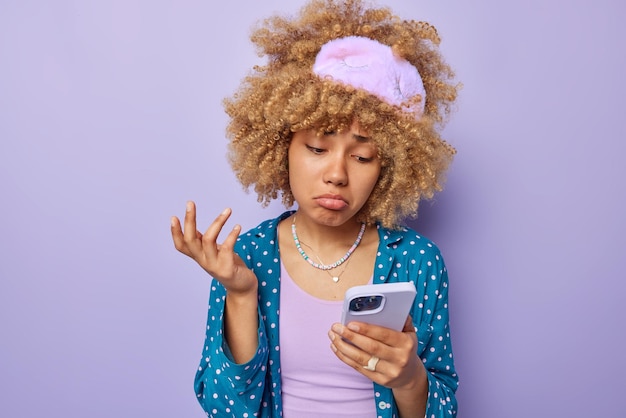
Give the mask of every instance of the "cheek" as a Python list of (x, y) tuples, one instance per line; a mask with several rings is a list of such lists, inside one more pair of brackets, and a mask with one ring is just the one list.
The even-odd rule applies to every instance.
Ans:
[(359, 182), (363, 189), (363, 192), (369, 195), (373, 190), (378, 182), (379, 178), (381, 172), (380, 167), (376, 167), (366, 173), (362, 173), (360, 177), (362, 181)]
[(373, 166), (370, 174), (371, 176), (370, 178), (373, 183), (372, 187), (374, 187), (374, 186), (378, 180), (381, 174), (382, 169), (380, 163), (379, 163), (374, 166)]
[(294, 195), (298, 193), (298, 190), (301, 190), (308, 177), (311, 175), (306, 175), (309, 171), (307, 167), (301, 158), (294, 157), (290, 154), (288, 161), (288, 175), (291, 192), (295, 194)]

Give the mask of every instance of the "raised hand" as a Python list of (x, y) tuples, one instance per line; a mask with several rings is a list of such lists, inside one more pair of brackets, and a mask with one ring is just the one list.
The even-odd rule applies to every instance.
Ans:
[(243, 261), (234, 251), (234, 245), (241, 230), (240, 225), (236, 225), (230, 232), (221, 244), (217, 244), (217, 239), (232, 211), (228, 208), (219, 214), (203, 235), (196, 227), (196, 208), (194, 202), (187, 202), (184, 224), (182, 229), (178, 217), (171, 217), (171, 228), (172, 238), (176, 249), (196, 261), (201, 267), (222, 284), (230, 295), (256, 293), (257, 281), (255, 274), (247, 267)]

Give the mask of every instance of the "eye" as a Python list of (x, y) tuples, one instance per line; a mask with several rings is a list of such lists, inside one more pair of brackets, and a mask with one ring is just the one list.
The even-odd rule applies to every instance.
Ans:
[(317, 155), (319, 155), (323, 153), (325, 151), (322, 149), (318, 148), (308, 145), (306, 145), (306, 148), (313, 153)]
[(374, 160), (372, 159), (374, 158), (369, 158), (353, 154), (351, 156), (361, 163), (368, 163)]

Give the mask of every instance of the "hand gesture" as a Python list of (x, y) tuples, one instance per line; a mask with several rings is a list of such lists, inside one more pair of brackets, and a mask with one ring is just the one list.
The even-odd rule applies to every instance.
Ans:
[(232, 213), (230, 209), (225, 209), (213, 222), (203, 235), (196, 228), (196, 210), (194, 202), (188, 202), (184, 219), (184, 229), (182, 229), (178, 217), (171, 217), (171, 231), (174, 244), (177, 250), (193, 259), (206, 271), (223, 285), (229, 294), (246, 294), (257, 291), (257, 279), (254, 273), (247, 267), (243, 261), (234, 251), (234, 245), (241, 230), (240, 225), (236, 225), (221, 244), (217, 244), (217, 239), (224, 225)]
[(338, 323), (333, 325), (329, 335), (332, 342), (331, 347), (340, 360), (379, 384), (394, 389), (402, 389), (414, 386), (425, 381), (425, 370), (416, 352), (418, 340), (410, 317), (408, 317), (402, 332), (383, 327), (360, 322), (351, 322), (345, 326)]

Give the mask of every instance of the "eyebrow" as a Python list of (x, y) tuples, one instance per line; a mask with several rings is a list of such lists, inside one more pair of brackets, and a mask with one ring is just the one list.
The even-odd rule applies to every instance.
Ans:
[(356, 134), (352, 134), (353, 138), (357, 140), (359, 142), (369, 142), (371, 139), (372, 138)]

